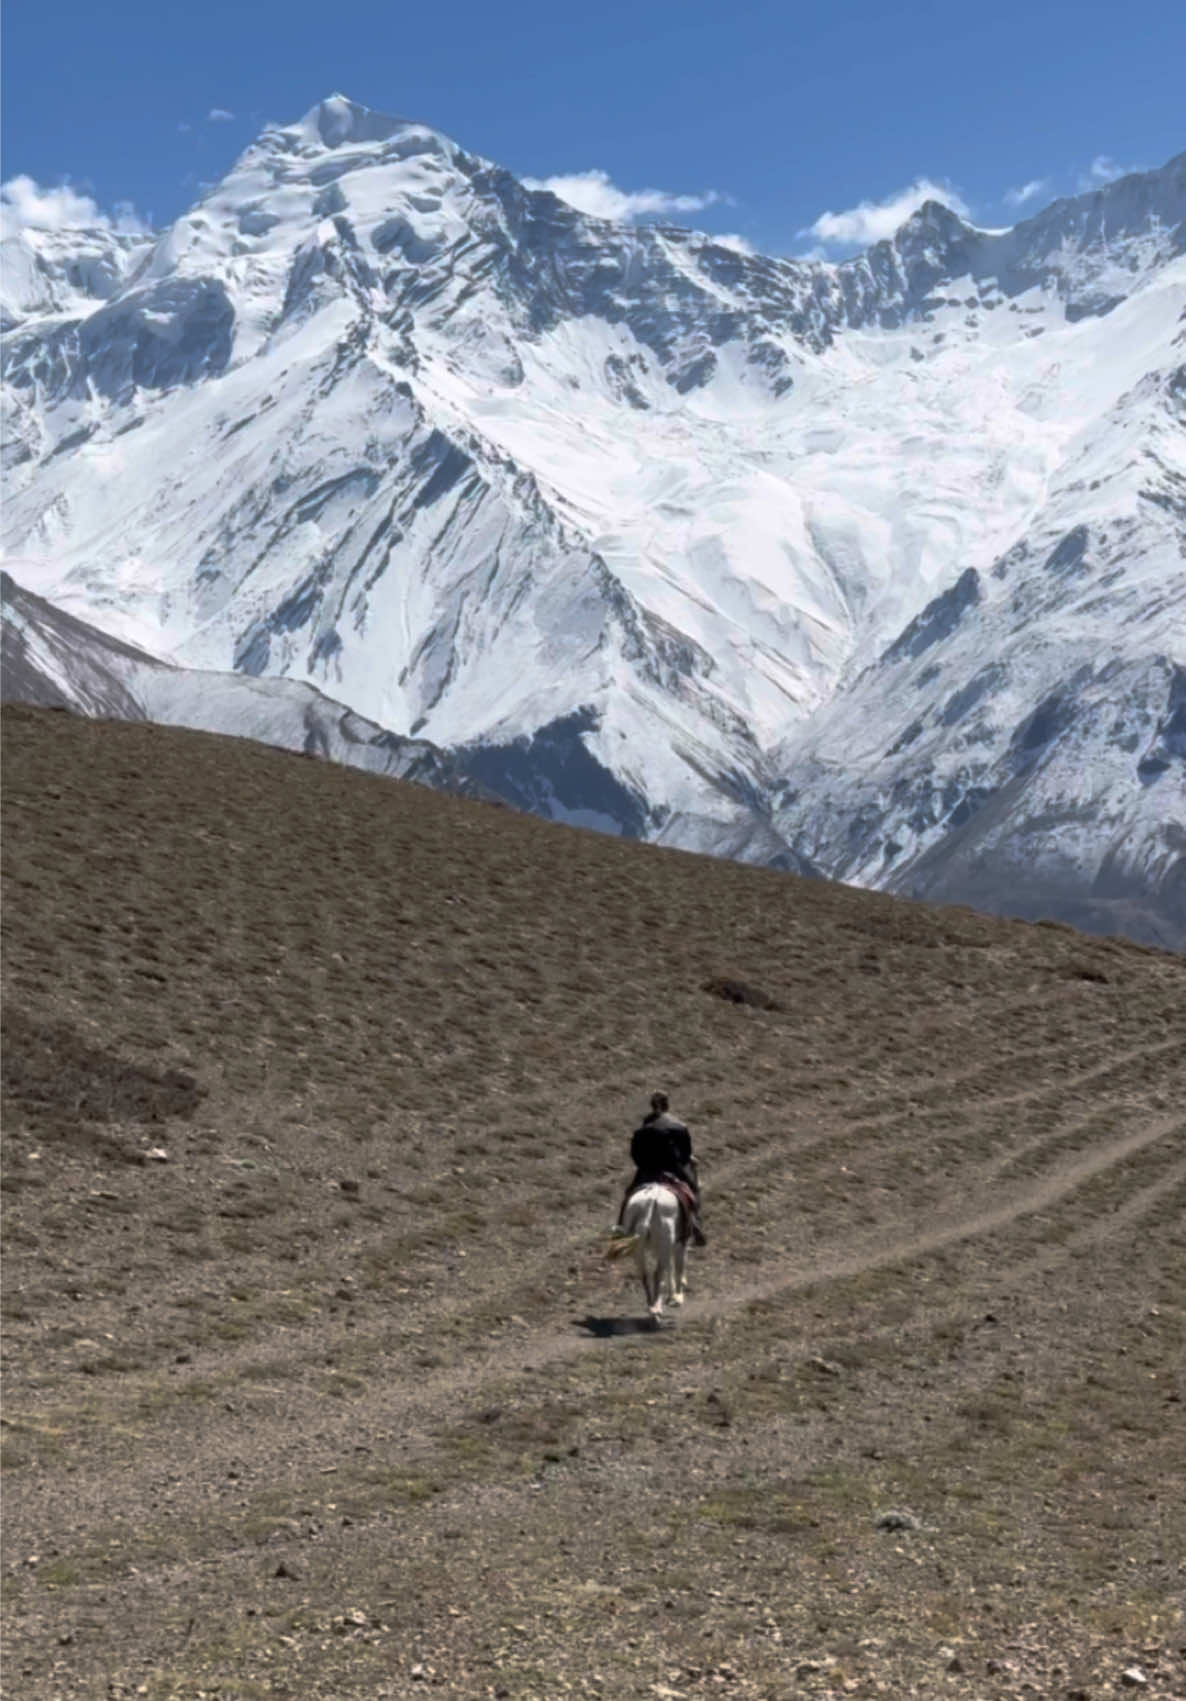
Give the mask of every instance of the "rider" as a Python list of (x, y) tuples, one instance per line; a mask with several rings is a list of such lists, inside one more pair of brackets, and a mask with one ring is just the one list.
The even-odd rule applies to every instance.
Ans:
[(632, 1136), (631, 1157), (636, 1166), (636, 1173), (623, 1202), (639, 1187), (660, 1180), (666, 1175), (683, 1182), (690, 1190), (695, 1202), (694, 1209), (689, 1212), (689, 1227), (693, 1243), (699, 1247), (708, 1244), (700, 1220), (700, 1192), (696, 1162), (693, 1155), (690, 1133), (686, 1124), (669, 1113), (669, 1098), (664, 1092), (654, 1092), (651, 1097), (651, 1109)]

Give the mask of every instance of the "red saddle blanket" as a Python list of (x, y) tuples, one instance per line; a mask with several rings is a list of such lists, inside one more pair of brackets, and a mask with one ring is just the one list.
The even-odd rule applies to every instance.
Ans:
[(694, 1192), (687, 1183), (666, 1172), (631, 1189), (628, 1198), (645, 1186), (658, 1183), (668, 1188), (675, 1194), (680, 1205), (680, 1238), (684, 1240), (689, 1239), (690, 1229), (690, 1221), (696, 1209), (696, 1200)]

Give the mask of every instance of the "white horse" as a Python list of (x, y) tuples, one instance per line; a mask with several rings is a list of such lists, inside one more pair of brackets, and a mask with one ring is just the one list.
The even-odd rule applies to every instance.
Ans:
[(665, 1301), (677, 1306), (683, 1305), (686, 1294), (685, 1260), (686, 1248), (679, 1234), (681, 1206), (676, 1194), (662, 1182), (642, 1186), (629, 1197), (623, 1215), (621, 1235), (611, 1242), (611, 1256), (618, 1257), (632, 1249), (652, 1320), (657, 1324), (661, 1318)]

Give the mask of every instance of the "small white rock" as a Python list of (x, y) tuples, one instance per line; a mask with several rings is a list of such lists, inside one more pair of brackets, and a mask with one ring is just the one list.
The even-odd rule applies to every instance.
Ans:
[(1148, 1677), (1140, 1666), (1135, 1664), (1121, 1672), (1121, 1681), (1127, 1687), (1140, 1689), (1148, 1686)]

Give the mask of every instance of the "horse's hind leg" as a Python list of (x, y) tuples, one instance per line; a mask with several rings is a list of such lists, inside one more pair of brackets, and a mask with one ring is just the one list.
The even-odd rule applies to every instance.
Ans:
[(653, 1284), (649, 1267), (645, 1242), (640, 1239), (635, 1249), (636, 1268), (643, 1287), (646, 1301), (649, 1310), (654, 1314), (654, 1307), (657, 1296), (657, 1286)]
[(666, 1278), (666, 1273), (661, 1262), (657, 1262), (654, 1271), (649, 1290), (649, 1310), (654, 1321), (658, 1322), (662, 1314), (664, 1302), (665, 1289), (667, 1285)]
[(671, 1302), (676, 1305), (683, 1305), (686, 1295), (686, 1244), (681, 1240), (676, 1243), (673, 1251), (674, 1291)]
[(666, 1247), (662, 1263), (662, 1275), (663, 1291), (665, 1299), (668, 1303), (675, 1303), (676, 1290), (675, 1267), (673, 1253), (673, 1247)]
[(653, 1256), (653, 1268), (648, 1264), (646, 1284), (649, 1311), (653, 1322), (658, 1323), (662, 1315), (666, 1282), (666, 1272), (664, 1262), (661, 1256)]

